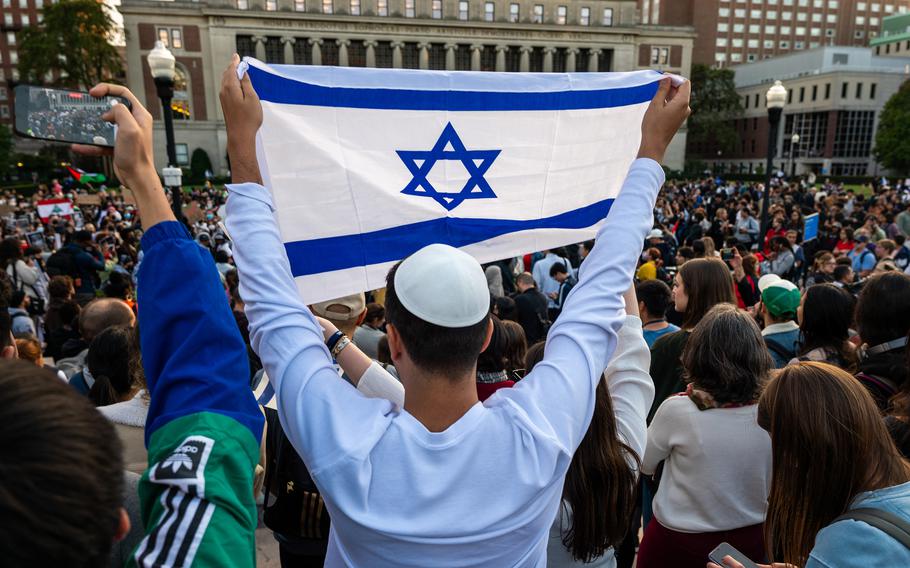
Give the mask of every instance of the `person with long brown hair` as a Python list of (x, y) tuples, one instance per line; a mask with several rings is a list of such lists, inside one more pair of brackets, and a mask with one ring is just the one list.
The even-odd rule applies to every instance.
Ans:
[[(636, 483), (646, 439), (644, 410), (654, 392), (647, 373), (649, 353), (643, 334), (634, 287), (624, 294), (627, 317), (619, 331), (616, 351), (596, 389), (592, 420), (569, 466), (563, 489), (563, 497), (558, 516), (551, 528), (547, 552), (547, 567), (556, 568), (583, 566), (590, 568), (603, 568), (615, 566), (614, 551), (628, 534), (636, 503)], [(529, 372), (543, 357), (542, 343), (528, 350), (526, 365)]]
[(668, 397), (685, 389), (680, 358), (692, 330), (712, 307), (721, 303), (736, 304), (730, 271), (722, 260), (713, 258), (693, 259), (679, 268), (672, 289), (672, 297), (676, 311), (683, 314), (682, 330), (660, 337), (652, 346), (650, 373), (655, 385), (655, 397), (648, 417), (650, 422), (659, 405)]
[(797, 312), (801, 338), (798, 343), (797, 357), (791, 360), (790, 365), (802, 361), (819, 361), (829, 363), (851, 372), (855, 371), (857, 360), (854, 346), (849, 340), (849, 329), (853, 319), (854, 300), (848, 292), (829, 283), (813, 285), (806, 289)]
[(758, 396), (772, 368), (772, 361), (754, 318), (734, 305), (720, 304), (713, 307), (694, 329), (682, 356), (686, 379), (691, 381), (685, 394), (669, 398), (661, 404), (648, 429), (648, 441), (642, 462), (642, 474), (654, 476), (660, 462), (664, 462), (660, 483), (653, 502), (654, 517), (647, 525), (639, 550), (637, 568), (702, 568), (709, 552), (724, 541), (753, 556), (763, 552), (762, 528), (771, 475), (771, 450), (769, 438), (756, 424)]
[[(910, 463), (902, 457), (888, 433), (875, 403), (867, 390), (847, 372), (825, 363), (804, 362), (784, 368), (768, 385), (759, 401), (758, 424), (770, 434), (774, 465), (765, 527), (766, 555), (784, 562), (773, 566), (782, 568), (787, 564), (809, 568), (853, 568), (910, 566), (910, 548), (875, 526), (883, 516), (905, 526), (910, 524)], [(742, 568), (741, 564), (727, 557), (724, 562), (726, 568)], [(870, 515), (859, 521), (862, 510)], [(721, 568), (713, 563), (707, 563), (708, 568)]]

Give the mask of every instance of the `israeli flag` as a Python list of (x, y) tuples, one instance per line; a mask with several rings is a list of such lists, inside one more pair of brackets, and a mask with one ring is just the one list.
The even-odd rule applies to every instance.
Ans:
[(394, 263), (431, 243), (445, 243), (465, 250), (482, 263), (592, 239), (604, 221), (639, 147), (641, 119), (663, 75), (653, 70), (624, 73), (493, 73), (271, 65), (246, 57), (238, 73), (248, 73), (262, 103), (264, 119), (258, 138), (258, 157), (265, 186), (270, 190), (290, 266), (305, 302), (312, 303), (385, 286), (385, 276)]

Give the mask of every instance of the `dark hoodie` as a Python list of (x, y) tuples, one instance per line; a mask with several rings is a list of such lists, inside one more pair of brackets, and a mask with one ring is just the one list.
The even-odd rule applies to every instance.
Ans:
[(906, 346), (868, 356), (862, 359), (859, 365), (859, 372), (856, 376), (869, 391), (880, 410), (884, 413), (888, 408), (891, 397), (901, 390), (903, 383), (907, 380), (908, 374), (906, 363)]

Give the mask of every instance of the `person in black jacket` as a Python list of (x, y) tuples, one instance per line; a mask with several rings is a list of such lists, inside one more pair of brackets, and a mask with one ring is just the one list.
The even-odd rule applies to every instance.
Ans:
[(549, 324), (547, 307), (548, 303), (546, 296), (537, 290), (535, 282), (530, 273), (523, 272), (516, 279), (516, 287), (518, 292), (514, 297), (518, 322), (524, 330), (529, 345), (545, 339)]

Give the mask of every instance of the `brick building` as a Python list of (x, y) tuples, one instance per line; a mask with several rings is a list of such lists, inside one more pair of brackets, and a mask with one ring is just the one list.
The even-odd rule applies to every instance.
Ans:
[(0, 7), (0, 125), (12, 126), (13, 112), (13, 97), (11, 87), (19, 80), (18, 67), (18, 36), (22, 29), (42, 22), (42, 11), (45, 0), (2, 0)]
[(718, 66), (737, 65), (824, 46), (867, 46), (878, 34), (885, 17), (910, 11), (910, 0), (879, 0), (875, 1), (833, 0), (639, 0), (642, 23), (677, 26), (692, 25), (698, 33), (693, 50), (693, 62)]
[[(597, 0), (568, 2), (555, 0), (226, 0), (155, 2), (144, 0), (124, 0), (121, 7), (127, 38), (127, 83), (158, 119), (160, 108), (146, 58), (157, 39), (168, 44), (178, 60), (174, 111), (178, 161), (185, 166), (195, 148), (204, 148), (218, 172), (226, 171), (226, 141), (218, 97), (219, 79), (229, 56), (234, 51), (273, 63), (450, 70), (551, 72), (620, 71), (653, 68), (689, 74), (694, 34), (691, 28), (665, 25), (639, 26), (636, 0)], [(682, 167), (686, 133), (681, 131), (668, 152), (667, 160), (671, 167)], [(156, 154), (162, 167), (165, 154), (161, 122), (156, 120)]]

